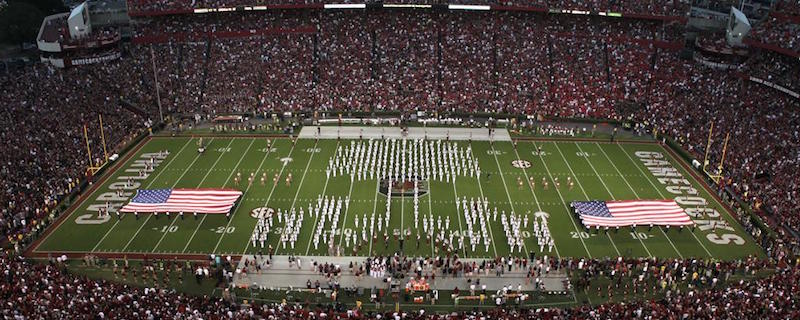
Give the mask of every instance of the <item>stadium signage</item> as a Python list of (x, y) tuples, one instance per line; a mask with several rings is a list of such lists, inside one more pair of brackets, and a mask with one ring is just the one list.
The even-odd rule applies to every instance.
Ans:
[[(76, 224), (100, 224), (108, 222), (111, 218), (110, 213), (116, 213), (120, 208), (126, 204), (135, 191), (141, 187), (141, 181), (149, 177), (150, 170), (145, 176), (139, 173), (146, 168), (151, 161), (153, 170), (161, 164), (168, 155), (167, 153), (156, 153), (143, 153), (135, 160), (112, 182), (105, 187), (107, 191), (100, 194), (90, 204), (86, 209), (88, 213), (78, 216), (75, 221)], [(102, 215), (98, 214), (102, 211), (106, 211), (110, 214)]]
[(648, 169), (651, 174), (664, 186), (667, 192), (675, 196), (674, 199), (692, 219), (699, 229), (706, 232), (706, 239), (715, 244), (729, 244), (744, 245), (746, 240), (734, 233), (735, 229), (731, 227), (715, 208), (708, 206), (708, 202), (691, 184), (689, 180), (683, 177), (682, 173), (666, 160), (662, 153), (650, 151), (635, 151), (636, 155)]
[(526, 169), (531, 167), (532, 165), (530, 161), (519, 159), (512, 161), (512, 166), (516, 168), (522, 169)]
[(270, 207), (258, 207), (260, 208), (256, 208), (251, 211), (250, 216), (256, 219), (261, 219), (266, 218), (274, 214), (276, 210)]

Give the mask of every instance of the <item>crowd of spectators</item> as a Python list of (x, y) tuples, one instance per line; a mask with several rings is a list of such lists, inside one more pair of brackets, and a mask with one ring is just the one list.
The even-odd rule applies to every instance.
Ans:
[[(634, 13), (638, 14), (672, 16), (685, 16), (688, 12), (690, 6), (689, 1), (681, 0), (655, 0), (648, 1), (626, 0), (617, 0), (613, 1), (603, 0), (582, 1), (576, 0), (454, 0), (398, 0), (396, 1), (386, 1), (386, 3), (431, 4), (459, 4), (482, 5), (519, 6), (569, 10), (576, 10), (602, 12)], [(136, 12), (152, 12), (182, 10), (187, 10), (201, 8), (209, 8), (232, 7), (254, 5), (294, 5), (340, 3), (372, 3), (376, 0), (127, 0), (129, 10)]]
[[(779, 91), (746, 80), (741, 74), (752, 75), (797, 90), (800, 79), (797, 61), (771, 52), (755, 52), (738, 71), (716, 71), (677, 57), (677, 52), (656, 47), (655, 40), (676, 40), (679, 32), (656, 22), (620, 20), (608, 21), (587, 17), (545, 16), (535, 20), (511, 13), (442, 14), (338, 12), (313, 15), (284, 13), (280, 19), (263, 15), (153, 18), (136, 25), (136, 37), (197, 32), (197, 40), (131, 45), (121, 59), (104, 64), (60, 70), (37, 65), (0, 76), (0, 137), (5, 143), (0, 156), (2, 218), (0, 232), (13, 243), (49, 220), (56, 203), (84, 180), (88, 163), (82, 125), (88, 124), (94, 163), (102, 162), (98, 117), (102, 114), (106, 140), (111, 154), (150, 125), (159, 103), (169, 112), (209, 115), (221, 113), (316, 110), (415, 110), (513, 112), (550, 116), (589, 117), (619, 119), (632, 117), (672, 137), (697, 158), (703, 159), (710, 123), (714, 124), (713, 146), (709, 153), (711, 171), (722, 158), (722, 140), (730, 133), (721, 187), (729, 187), (765, 216), (772, 227), (800, 230), (800, 178), (795, 170), (800, 163), (800, 111), (797, 100)], [(55, 296), (53, 290), (74, 294), (76, 301), (49, 299), (80, 310), (98, 310), (86, 301), (106, 301), (109, 311), (134, 300), (143, 308), (123, 311), (142, 314), (180, 310), (245, 317), (249, 314), (307, 316), (311, 311), (285, 305), (242, 308), (209, 298), (192, 298), (161, 290), (146, 291), (69, 275), (57, 265), (35, 265), (3, 255), (6, 282), (0, 287), (4, 302)], [(727, 316), (723, 303), (735, 301), (754, 317), (764, 311), (796, 318), (799, 269), (791, 267), (763, 280), (736, 284), (723, 290), (697, 291), (672, 295), (661, 301), (528, 312), (559, 317), (599, 317), (648, 314), (658, 318), (676, 311), (699, 317)], [(212, 38), (208, 33), (314, 26), (314, 34), (281, 33), (248, 37)], [(629, 113), (618, 109), (618, 101), (630, 101), (644, 106)], [(184, 309), (146, 306), (144, 301), (183, 305)], [(34, 313), (53, 308), (29, 304), (17, 310)], [(18, 290), (25, 285), (38, 290)], [(31, 268), (30, 276), (20, 271)]]
[(762, 43), (774, 45), (778, 47), (788, 49), (796, 52), (800, 52), (800, 24), (794, 21), (775, 17), (770, 17), (752, 29), (748, 37)]
[(712, 122), (715, 127), (712, 138), (713, 144), (709, 151), (709, 171), (714, 173), (723, 153), (723, 140), (730, 134), (724, 166), (722, 174), (726, 177), (720, 185), (732, 188), (759, 212), (768, 208), (774, 215), (767, 215), (773, 227), (788, 226), (795, 230), (800, 229), (797, 213), (798, 175), (791, 173), (799, 161), (800, 132), (796, 129), (800, 119), (800, 112), (797, 108), (797, 100), (779, 91), (743, 79), (731, 72), (721, 72), (678, 60), (674, 56), (660, 55), (655, 68), (669, 71), (658, 74), (644, 108), (637, 109), (634, 117), (659, 128), (677, 141), (696, 158), (703, 160), (709, 131)]
[(0, 76), (0, 107), (2, 111), (0, 118), (0, 138), (4, 141), (0, 159), (0, 171), (3, 177), (0, 181), (0, 205), (2, 212), (0, 219), (0, 233), (10, 241), (21, 240), (28, 233), (42, 227), (42, 220), (49, 218), (58, 201), (85, 180), (87, 167), (89, 163), (83, 127), (87, 124), (91, 145), (93, 166), (105, 161), (99, 124), (99, 116), (103, 117), (104, 133), (109, 155), (120, 148), (145, 128), (151, 118), (125, 109), (119, 102), (124, 90), (145, 89), (140, 86), (136, 77), (126, 78), (118, 75), (130, 73), (134, 68), (124, 60), (99, 66), (62, 70), (58, 70), (39, 64)]
[(800, 92), (800, 77), (796, 76), (800, 73), (800, 64), (797, 63), (797, 58), (795, 58), (765, 50), (759, 54), (751, 56), (741, 67), (739, 70), (749, 75), (780, 85), (796, 92)]
[[(135, 20), (135, 38), (195, 33), (196, 38), (132, 45), (121, 60), (102, 66), (55, 72), (39, 67), (26, 71), (34, 75), (19, 75), (43, 84), (31, 87), (15, 83), (5, 89), (8, 108), (52, 108), (39, 111), (57, 118), (56, 105), (59, 96), (89, 106), (79, 119), (58, 122), (74, 131), (69, 142), (58, 141), (57, 146), (80, 151), (80, 126), (103, 111), (113, 126), (128, 120), (125, 134), (141, 129), (145, 119), (109, 112), (119, 108), (119, 96), (150, 113), (159, 103), (167, 113), (198, 114), (207, 119), (218, 113), (314, 110), (360, 110), (364, 111), (411, 110), (510, 112), (554, 116), (622, 119), (631, 116), (657, 126), (680, 140), (691, 153), (704, 150), (706, 128), (702, 124), (716, 123), (719, 135), (729, 132), (733, 135), (725, 175), (731, 178), (729, 184), (753, 204), (766, 203), (778, 215), (777, 223), (799, 228), (793, 209), (798, 190), (792, 175), (782, 176), (799, 160), (792, 150), (798, 143), (797, 133), (790, 129), (798, 120), (790, 98), (776, 91), (748, 83), (731, 72), (714, 71), (677, 58), (676, 52), (660, 48), (658, 44), (679, 34), (673, 23), (541, 14), (532, 19), (525, 13), (468, 13), (464, 14), (342, 11), (312, 14), (287, 12), (270, 15), (247, 13), (225, 15), (157, 17)], [(798, 65), (792, 59), (768, 52), (757, 52), (737, 71), (758, 76), (797, 90)], [(12, 218), (20, 210), (34, 212), (43, 202), (52, 202), (52, 195), (35, 203), (10, 199), (4, 224), (21, 226), (22, 222)], [(78, 181), (83, 162), (57, 160), (63, 153), (48, 157), (71, 170), (52, 169), (62, 182), (61, 174)], [(247, 30), (288, 29), (312, 27), (315, 33), (280, 32), (247, 36)], [(648, 106), (632, 114), (620, 114), (619, 100)], [(213, 32), (245, 32), (245, 36), (211, 37)], [(109, 81), (117, 72), (128, 75), (121, 81)], [(85, 69), (97, 76), (80, 79)], [(710, 153), (713, 161), (721, 159), (720, 151)], [(75, 159), (84, 162), (85, 156), (75, 150)], [(7, 188), (7, 195), (19, 193), (19, 189)], [(767, 112), (753, 111), (768, 103)], [(43, 92), (32, 92), (34, 87), (49, 88)], [(766, 180), (753, 177), (767, 171)], [(761, 95), (742, 94), (744, 88)], [(34, 116), (26, 113), (14, 113), (14, 117)], [(65, 139), (71, 135), (63, 134), (51, 140)], [(719, 112), (720, 108), (731, 108), (734, 112)], [(26, 100), (47, 97), (46, 102)], [(14, 151), (3, 156), (21, 157)], [(110, 132), (112, 142), (120, 132)], [(27, 213), (28, 220), (37, 214)]]
[[(288, 301), (276, 303), (240, 303), (229, 289), (224, 289), (221, 297), (187, 295), (159, 286), (160, 279), (167, 283), (176, 276), (181, 282), (183, 278), (195, 273), (198, 283), (217, 278), (218, 283), (225, 281), (225, 270), (230, 268), (230, 262), (221, 258), (194, 265), (175, 261), (144, 261), (139, 268), (113, 261), (114, 277), (132, 280), (136, 285), (121, 284), (115, 281), (95, 280), (69, 272), (66, 259), (56, 258), (40, 264), (3, 252), (0, 256), (0, 272), (4, 280), (0, 286), (0, 315), (9, 318), (35, 318), (44, 317), (100, 319), (130, 318), (149, 319), (173, 318), (188, 319), (375, 319), (383, 318), (408, 319), (537, 318), (562, 319), (653, 318), (709, 318), (786, 319), (800, 317), (800, 260), (780, 260), (772, 264), (755, 258), (729, 262), (712, 262), (700, 260), (616, 259), (552, 259), (546, 264), (516, 260), (509, 264), (509, 268), (526, 269), (539, 273), (561, 268), (575, 274), (578, 279), (575, 289), (594, 296), (592, 282), (604, 279), (598, 290), (607, 298), (611, 298), (603, 289), (608, 288), (608, 292), (643, 293), (653, 298), (647, 299), (626, 299), (622, 302), (562, 308), (542, 308), (536, 309), (499, 307), (488, 309), (439, 314), (420, 311), (374, 312), (332, 303), (307, 303)], [(393, 257), (384, 259), (394, 271), (409, 274), (419, 273), (424, 261)], [(482, 266), (497, 265), (499, 270), (505, 269), (505, 261), (483, 261)], [(331, 273), (328, 266), (321, 265), (313, 267), (324, 273)], [(99, 262), (91, 257), (84, 262), (94, 266)], [(763, 272), (770, 273), (765, 277), (753, 277)], [(647, 294), (647, 290), (658, 291), (659, 295)], [(442, 264), (442, 272), (449, 268), (450, 264)], [(470, 276), (468, 272), (452, 276)], [(656, 286), (639, 284), (662, 283)]]

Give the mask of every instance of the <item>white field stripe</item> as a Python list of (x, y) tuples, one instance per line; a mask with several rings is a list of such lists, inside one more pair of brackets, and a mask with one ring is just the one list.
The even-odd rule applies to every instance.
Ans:
[[(512, 215), (519, 212), (515, 211), (514, 205), (509, 193), (501, 166), (497, 157), (496, 152), (494, 148), (493, 143), (489, 142), (492, 149), (493, 156), (497, 165), (506, 194), (512, 211)], [(525, 243), (524, 238), (522, 242), (526, 254), (529, 252)], [(494, 244), (494, 236), (492, 234), (493, 242)], [(491, 233), (491, 227), (490, 229), (490, 235)]]
[(401, 239), (403, 238), (405, 234), (404, 227), (404, 205), (405, 201), (404, 196), (404, 191), (401, 195), (400, 199), (401, 205), (401, 211), (400, 215), (401, 221), (400, 235), (397, 239)]
[[(613, 194), (593, 165), (593, 164), (589, 159), (588, 157), (583, 157), (590, 166), (590, 167), (598, 178), (606, 190), (609, 195), (611, 196), (612, 200), (616, 200), (615, 196)], [(649, 257), (653, 256), (642, 239), (638, 239), (640, 238), (638, 236), (637, 238), (643, 247), (646, 251)], [(580, 152), (586, 154), (577, 142), (575, 142), (575, 144)]]
[[(129, 246), (149, 220), (154, 214), (149, 214), (147, 217), (137, 230), (136, 232), (129, 240), (121, 251), (127, 251), (127, 247)], [(174, 181), (172, 188), (174, 188), (177, 184), (185, 175), (200, 157), (201, 153), (198, 153), (190, 164), (185, 168), (183, 172), (179, 177), (179, 178)], [(209, 142), (209, 147), (214, 139), (213, 137)]]
[[(342, 221), (341, 228), (340, 237), (339, 241), (338, 246), (341, 247), (341, 244), (344, 237), (344, 229), (346, 225), (350, 204), (348, 204), (347, 203), (344, 217)], [(349, 199), (351, 198), (353, 186), (355, 182), (354, 176), (351, 180), (349, 189), (347, 199), (346, 201), (350, 201)], [(355, 175), (355, 172), (351, 173)], [(327, 180), (326, 178), (326, 182), (327, 184)], [(313, 235), (313, 231), (312, 229), (312, 233)]]
[[(579, 237), (578, 237), (582, 244), (589, 258), (594, 258), (586, 245), (584, 239), (580, 235), (580, 229), (578, 228), (574, 218), (572, 216), (571, 211), (568, 206), (566, 201), (558, 188), (555, 189), (566, 211), (569, 218), (572, 223), (575, 230)], [(551, 181), (553, 180), (553, 176), (548, 167), (546, 162), (541, 153), (539, 153), (539, 157)], [(539, 150), (535, 143), (532, 140), (532, 144), (535, 150)], [(618, 255), (619, 253), (618, 249), (617, 251)]]
[[(197, 232), (204, 222), (206, 215), (204, 215), (196, 227), (189, 239), (186, 243), (182, 251), (183, 254), (186, 250), (191, 243)], [(244, 154), (248, 153), (251, 147), (249, 147), (238, 161), (234, 168), (226, 179), (224, 186), (228, 184), (244, 158)], [(258, 173), (260, 171), (264, 161), (269, 155), (272, 149), (272, 145), (267, 150), (259, 166), (254, 174), (254, 178)], [(252, 185), (253, 184), (248, 184), (248, 186), (243, 194), (242, 198), (244, 201), (244, 196)], [(250, 145), (252, 146), (253, 141)]]
[[(198, 187), (201, 186), (222, 158), (225, 153), (221, 151), (219, 156), (212, 165), (210, 169), (206, 173), (198, 184)], [(155, 252), (169, 232), (163, 232), (159, 240), (150, 252)], [(221, 210), (213, 213), (222, 213), (229, 212), (233, 205), (233, 203), (227, 206), (226, 205), (227, 211), (223, 211)], [(179, 218), (174, 216), (169, 225), (167, 231)], [(237, 194), (233, 200), (234, 202), (241, 194), (241, 192), (237, 190), (237, 191), (229, 193), (235, 193)], [(228, 149), (234, 140), (233, 138), (226, 147)], [(189, 192), (178, 192), (181, 193), (193, 194), (195, 193)], [(253, 139), (248, 147), (248, 151), (254, 140), (254, 139)], [(186, 206), (187, 209), (190, 209), (190, 206)], [(199, 213), (204, 211), (196, 211)], [(188, 211), (190, 210), (181, 210), (184, 211)]]
[[(647, 213), (656, 212), (660, 208), (674, 208), (666, 211), (661, 211), (665, 218), (670, 218), (679, 219), (679, 221), (668, 222), (665, 224), (678, 224), (689, 225), (693, 224), (691, 219), (678, 205), (674, 200), (670, 200), (659, 203), (648, 201), (640, 207), (642, 213)], [(635, 211), (637, 208), (629, 208), (635, 204), (629, 203), (625, 204), (621, 203), (617, 203), (613, 204), (614, 209), (611, 214), (617, 216), (618, 211), (620, 216), (625, 217), (631, 216), (627, 212)], [(625, 183), (638, 199), (641, 198), (615, 164), (601, 146), (597, 142), (596, 144), (608, 161), (622, 178)], [(670, 238), (660, 225), (658, 228), (668, 241), (681, 259), (685, 258), (683, 255), (678, 249)], [(627, 209), (616, 209), (618, 207)], [(654, 221), (664, 221), (659, 219)], [(652, 223), (655, 225), (658, 223)]]
[[(492, 232), (490, 219), (488, 219), (488, 213), (487, 215), (486, 222), (490, 232), (490, 236), (492, 237), (491, 243), (493, 248), (493, 251), (496, 258), (498, 256), (495, 244), (496, 240)], [(479, 175), (477, 178), (479, 189), (481, 196), (481, 200), (486, 199), (482, 186), (481, 180)], [(472, 147), (470, 142), (470, 155), (473, 159), (477, 159), (474, 154), (473, 148)], [(524, 239), (523, 242), (524, 244)]]
[[(314, 236), (317, 229), (317, 225), (319, 222), (319, 218), (320, 214), (318, 214), (315, 219), (315, 222), (312, 228), (313, 228), (311, 233), (309, 239), (305, 253), (307, 257), (310, 250), (311, 243), (313, 242), (313, 240)], [(330, 176), (331, 175), (326, 175), (326, 178), (322, 193), (320, 194), (324, 197), (326, 193), (327, 188)], [(334, 153), (338, 149), (340, 141), (337, 139), (336, 145), (334, 148)], [(377, 180), (380, 181), (380, 179)], [(311, 214), (310, 211), (309, 214)]]
[[(261, 207), (266, 207), (269, 203), (276, 188), (279, 182), (277, 183), (273, 183), (273, 187), (272, 187), (270, 192), (264, 203)], [(278, 174), (278, 180), (282, 175), (287, 165), (288, 167), (288, 162), (283, 162), (281, 169)], [(244, 255), (249, 247), (251, 242), (249, 238), (246, 242), (245, 248), (240, 255)], [(291, 156), (296, 145), (296, 142), (292, 143), (292, 147), (291, 147), (287, 157), (291, 158)], [(250, 234), (252, 235), (259, 224), (255, 223), (253, 229)]]
[[(379, 175), (376, 181), (376, 188), (375, 195), (373, 201), (373, 216), (374, 214), (377, 218), (377, 198), (378, 198), (380, 182), (382, 178)], [(371, 256), (372, 254), (372, 248), (374, 236), (374, 232), (370, 232), (369, 244), (369, 248), (368, 255)], [(370, 230), (372, 230), (374, 224), (370, 224)], [(380, 223), (380, 221), (377, 222)], [(366, 226), (363, 227), (366, 228)]]
[[(192, 140), (194, 139), (190, 138), (175, 155), (171, 158), (169, 160), (159, 172), (153, 178), (148, 184), (145, 188), (150, 188), (152, 185), (158, 178), (166, 169), (173, 161), (189, 144)], [(99, 246), (107, 237), (111, 233), (121, 220), (122, 219), (117, 219), (117, 220), (92, 249), (91, 252), (94, 252)]]
[[(534, 198), (534, 202), (536, 203), (537, 209), (539, 212), (543, 212), (537, 196), (533, 188), (530, 184), (530, 179), (527, 173), (527, 169), (521, 168), (526, 181), (527, 186), (531, 193)], [(551, 237), (553, 239), (554, 247), (556, 251), (557, 256), (560, 260), (561, 257), (555, 239)], [(512, 149), (513, 149), (518, 159), (522, 160), (520, 156), (516, 147), (512, 145)], [(483, 196), (482, 187), (481, 189), (481, 193)], [(535, 221), (535, 216), (534, 219)], [(548, 227), (549, 229), (549, 224)], [(575, 230), (578, 231), (580, 230)]]
[[(312, 152), (307, 163), (302, 176), (290, 208), (290, 212), (294, 208), (299, 194), (301, 190), (307, 173), (311, 162), (313, 161), (314, 155), (318, 152)], [(275, 252), (273, 253), (277, 255), (279, 248), (280, 250), (280, 245), (276, 245)], [(319, 140), (315, 140), (313, 148), (316, 148)], [(286, 221), (284, 218), (284, 225), (283, 229), (285, 230)], [(248, 245), (250, 244), (250, 241), (247, 241)], [(278, 243), (280, 244), (280, 238)]]
[[(433, 212), (432, 207), (432, 183), (429, 179), (428, 184), (428, 206), (429, 210), (428, 212), (428, 216), (431, 217)], [(435, 257), (434, 244), (433, 240), (430, 242), (431, 252), (431, 257)], [(463, 235), (463, 230), (459, 230), (461, 235), (462, 233)], [(425, 235), (426, 239), (427, 237), (427, 232)], [(460, 218), (459, 220), (459, 227), (460, 225)], [(425, 219), (425, 216), (423, 216), (423, 219)], [(455, 213), (458, 215), (458, 212)]]
[[(666, 197), (660, 188), (658, 188), (640, 166), (628, 153), (618, 142), (616, 144), (634, 165), (646, 179), (650, 184), (662, 197)], [(701, 246), (708, 255), (713, 258), (714, 257), (699, 238), (698, 238), (694, 232), (690, 232), (692, 235)]]
[[(459, 227), (460, 230), (462, 235), (464, 234), (463, 230), (463, 226), (461, 221), (462, 217), (462, 212), (459, 212), (457, 204), (456, 206), (457, 207), (456, 214), (458, 219)], [(456, 183), (452, 183), (454, 194), (454, 198), (457, 203), (459, 201), (457, 193)], [(467, 244), (465, 243), (466, 244), (462, 247), (464, 256), (466, 259), (468, 256), (466, 250)], [(435, 235), (433, 236), (431, 240), (431, 246), (435, 245)], [(494, 244), (494, 238), (490, 241)], [(433, 228), (432, 224), (429, 228)], [(487, 220), (487, 224), (489, 223)]]

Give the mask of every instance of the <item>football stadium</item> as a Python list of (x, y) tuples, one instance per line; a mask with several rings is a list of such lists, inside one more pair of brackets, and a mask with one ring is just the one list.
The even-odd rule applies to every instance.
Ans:
[(800, 173), (800, 2), (783, 0), (730, 2), (682, 0), (626, 1), (435, 1), (363, 2), (255, 0), (178, 1), (152, 0), (38, 1), (0, 0), (0, 76), (2, 192), (0, 315), (10, 319), (633, 319), (800, 319)]

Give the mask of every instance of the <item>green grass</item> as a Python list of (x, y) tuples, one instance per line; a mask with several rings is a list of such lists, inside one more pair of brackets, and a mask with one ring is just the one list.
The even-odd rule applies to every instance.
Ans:
[[(37, 253), (76, 252), (121, 253), (204, 254), (210, 253), (227, 254), (254, 253), (259, 250), (248, 245), (256, 220), (249, 215), (253, 209), (261, 207), (289, 209), (293, 206), (305, 208), (321, 194), (343, 198), (349, 195), (352, 201), (340, 224), (345, 229), (356, 229), (352, 218), (377, 210), (382, 216), (386, 197), (377, 193), (376, 180), (354, 181), (342, 176), (326, 178), (325, 169), (339, 142), (335, 140), (298, 140), (294, 147), (289, 139), (273, 139), (273, 150), (266, 150), (267, 138), (219, 136), (203, 138), (209, 144), (204, 155), (196, 152), (196, 137), (156, 137), (151, 139), (101, 186), (33, 250)], [(733, 259), (764, 253), (735, 221), (667, 151), (657, 144), (560, 141), (519, 141), (516, 150), (510, 142), (473, 142), (472, 147), (484, 173), (481, 178), (460, 178), (456, 184), (430, 181), (430, 193), (420, 198), (420, 215), (450, 216), (452, 229), (465, 228), (454, 204), (456, 197), (485, 197), (500, 210), (522, 213), (542, 211), (549, 214), (549, 224), (557, 249), (548, 255), (566, 257), (593, 257), (638, 256)], [(648, 170), (636, 156), (635, 151), (653, 151), (662, 153), (699, 192), (720, 215), (734, 230), (671, 230), (638, 228), (633, 235), (629, 229), (607, 232), (586, 231), (567, 209), (569, 201), (591, 199), (612, 200), (675, 198)], [(105, 202), (95, 200), (103, 192), (110, 192), (108, 185), (116, 180), (140, 153), (169, 149), (171, 153), (142, 184), (142, 188), (158, 188), (235, 187), (245, 192), (229, 221), (222, 215), (202, 215), (196, 220), (188, 214), (183, 221), (174, 215), (169, 219), (162, 215), (157, 219), (143, 213), (137, 221), (131, 214), (96, 224), (78, 224), (78, 216), (89, 214), (87, 206)], [(316, 251), (310, 242), (315, 220), (307, 215), (295, 248), (282, 249), (274, 235), (268, 240), (278, 254), (327, 255), (324, 244)], [(499, 220), (488, 222), (494, 240), (487, 253), (481, 244), (475, 252), (466, 247), (463, 257), (491, 257), (510, 253)], [(401, 229), (413, 226), (412, 199), (394, 197), (390, 228)], [(359, 251), (358, 255), (395, 253), (400, 244), (392, 240), (386, 245), (382, 239)], [(244, 177), (255, 171), (258, 178), (265, 171), (270, 180), (264, 186), (255, 181), (249, 189), (245, 180), (237, 187), (232, 178), (237, 171)], [(407, 255), (437, 255), (436, 248), (423, 241), (417, 249), (412, 239), (404, 247)], [(743, 244), (715, 244), (707, 237), (711, 234), (733, 233), (745, 240)], [(517, 185), (517, 176), (536, 178), (536, 187), (532, 190), (527, 183), (521, 189)], [(518, 158), (530, 161), (533, 165), (525, 170), (512, 167), (511, 162)], [(528, 251), (539, 251), (534, 238), (528, 238), (524, 244)], [(564, 182), (571, 175), (577, 184), (570, 191)], [(291, 172), (295, 179), (289, 187), (284, 184), (283, 178)], [(540, 182), (543, 177), (551, 181), (550, 189), (544, 191)], [(271, 179), (276, 172), (281, 174), (281, 181), (274, 188)], [(553, 187), (551, 177), (558, 177), (562, 184), (560, 190)], [(281, 158), (292, 158), (284, 168)], [(536, 155), (537, 147), (541, 147), (544, 154)], [(485, 172), (491, 172), (491, 178), (486, 179)]]

